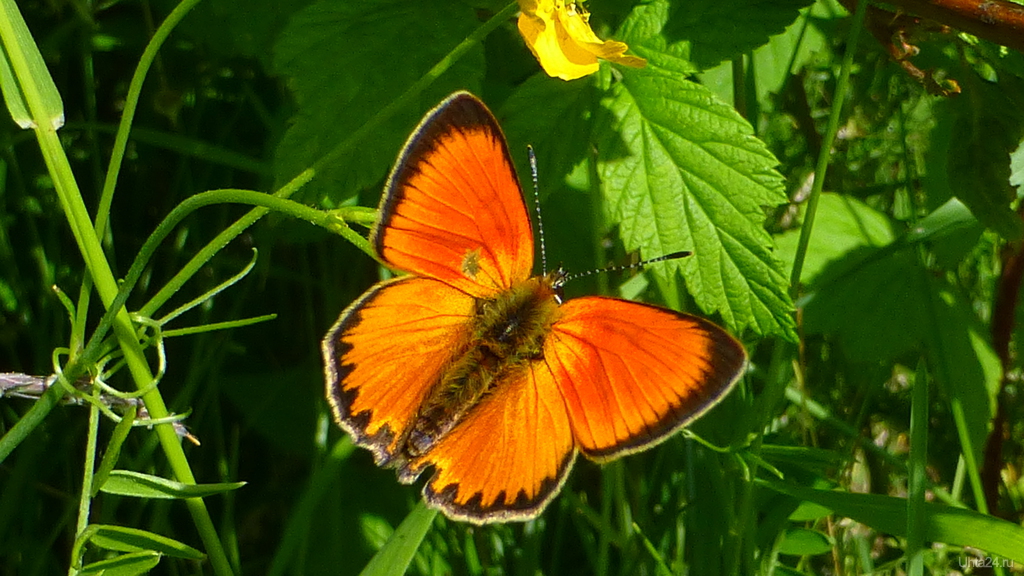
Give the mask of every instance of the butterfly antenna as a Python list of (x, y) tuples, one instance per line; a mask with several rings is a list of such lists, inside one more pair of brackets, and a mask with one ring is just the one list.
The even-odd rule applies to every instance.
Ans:
[(542, 264), (542, 275), (547, 275), (546, 253), (545, 240), (539, 192), (539, 183), (537, 165), (535, 154), (532, 146), (528, 145), (527, 147), (531, 173), (533, 183), (535, 207), (537, 218), (540, 248)]
[(678, 251), (672, 253), (626, 265), (614, 265), (602, 268), (577, 273), (567, 274), (562, 281), (565, 282), (599, 273), (614, 272), (636, 269), (644, 267), (648, 265), (664, 261), (684, 258), (693, 254), (689, 251)]

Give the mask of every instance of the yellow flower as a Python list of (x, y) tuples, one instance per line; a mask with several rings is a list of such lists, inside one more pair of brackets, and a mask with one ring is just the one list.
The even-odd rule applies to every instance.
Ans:
[(598, 58), (637, 68), (646, 66), (646, 59), (624, 54), (628, 47), (625, 43), (614, 41), (601, 41), (589, 26), (589, 13), (575, 1), (555, 0), (518, 0), (521, 10), (518, 22), (518, 27), (528, 46), (548, 75), (566, 80), (573, 80), (598, 71)]

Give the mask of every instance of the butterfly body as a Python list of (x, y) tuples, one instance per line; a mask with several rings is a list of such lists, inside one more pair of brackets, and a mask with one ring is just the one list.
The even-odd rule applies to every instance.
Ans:
[(562, 271), (533, 277), (533, 236), (519, 184), (500, 127), (483, 104), (468, 93), (455, 93), (426, 116), (406, 144), (390, 176), (371, 241), (383, 262), (410, 274), (376, 284), (344, 311), (323, 341), (328, 400), (339, 424), (361, 445), (372, 451), (378, 464), (396, 468), (400, 481), (412, 482), (428, 467), (434, 471), (424, 487), (424, 499), (453, 518), (477, 523), (535, 518), (564, 483), (577, 453), (601, 462), (657, 444), (706, 410), (728, 392), (746, 365), (743, 347), (712, 322), (666, 309), (612, 298), (587, 297), (561, 301)]
[(412, 457), (424, 455), (433, 444), (459, 422), (463, 416), (502, 383), (513, 379), (531, 363), (543, 359), (543, 344), (559, 313), (555, 289), (550, 279), (534, 276), (491, 298), (476, 298), (474, 304), (474, 314), (467, 322), (468, 337), (464, 349), (456, 352), (441, 378), (433, 387), (417, 416), (407, 443), (406, 453)]

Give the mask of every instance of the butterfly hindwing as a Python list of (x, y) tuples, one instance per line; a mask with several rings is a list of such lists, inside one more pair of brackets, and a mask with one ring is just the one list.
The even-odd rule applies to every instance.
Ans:
[(416, 467), (432, 466), (436, 469), (423, 491), (428, 503), (443, 510), (449, 517), (478, 523), (533, 518), (552, 499), (564, 482), (575, 458), (572, 433), (565, 407), (553, 375), (543, 361), (524, 367), (487, 397), (429, 453), (411, 464)]
[(724, 330), (706, 320), (658, 307), (611, 298), (585, 297), (568, 301), (561, 307), (562, 317), (554, 326), (545, 346), (545, 357), (553, 372), (566, 406), (578, 449), (589, 458), (603, 461), (653, 445), (703, 413), (728, 391), (741, 374), (746, 362), (746, 354), (742, 346)]
[(519, 183), (501, 130), (493, 116), (479, 100), (467, 93), (461, 92), (452, 95), (426, 116), (407, 142), (389, 179), (380, 210), (380, 219), (371, 236), (371, 241), (385, 262), (397, 269), (437, 279), (476, 297), (488, 297), (530, 276), (533, 262), (533, 237)]
[(468, 323), (475, 303), (471, 297), (436, 280), (416, 277), (403, 277), (377, 284), (346, 310), (325, 337), (322, 348), (326, 371), (327, 396), (337, 421), (353, 436), (357, 443), (373, 451), (379, 465), (388, 465), (401, 453), (401, 446), (429, 392), (440, 378), (453, 355), (466, 347)]

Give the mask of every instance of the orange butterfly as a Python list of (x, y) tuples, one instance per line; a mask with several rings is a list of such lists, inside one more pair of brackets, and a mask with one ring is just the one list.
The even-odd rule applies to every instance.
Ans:
[(491, 112), (475, 96), (458, 91), (428, 113), (406, 143), (390, 175), (371, 242), (383, 263), (410, 274), (377, 283), (345, 310), (323, 340), (327, 396), (338, 423), (362, 446), (372, 450), (378, 465), (396, 468), (400, 481), (411, 484), (429, 465), (435, 470), (423, 490), (425, 501), (454, 519), (480, 523), (536, 518), (564, 483), (578, 453), (601, 463), (660, 442), (723, 398), (744, 370), (747, 353), (733, 337), (707, 320), (659, 307), (604, 297), (587, 297), (561, 302), (562, 270), (532, 277), (534, 243), (529, 217), (503, 134)]

